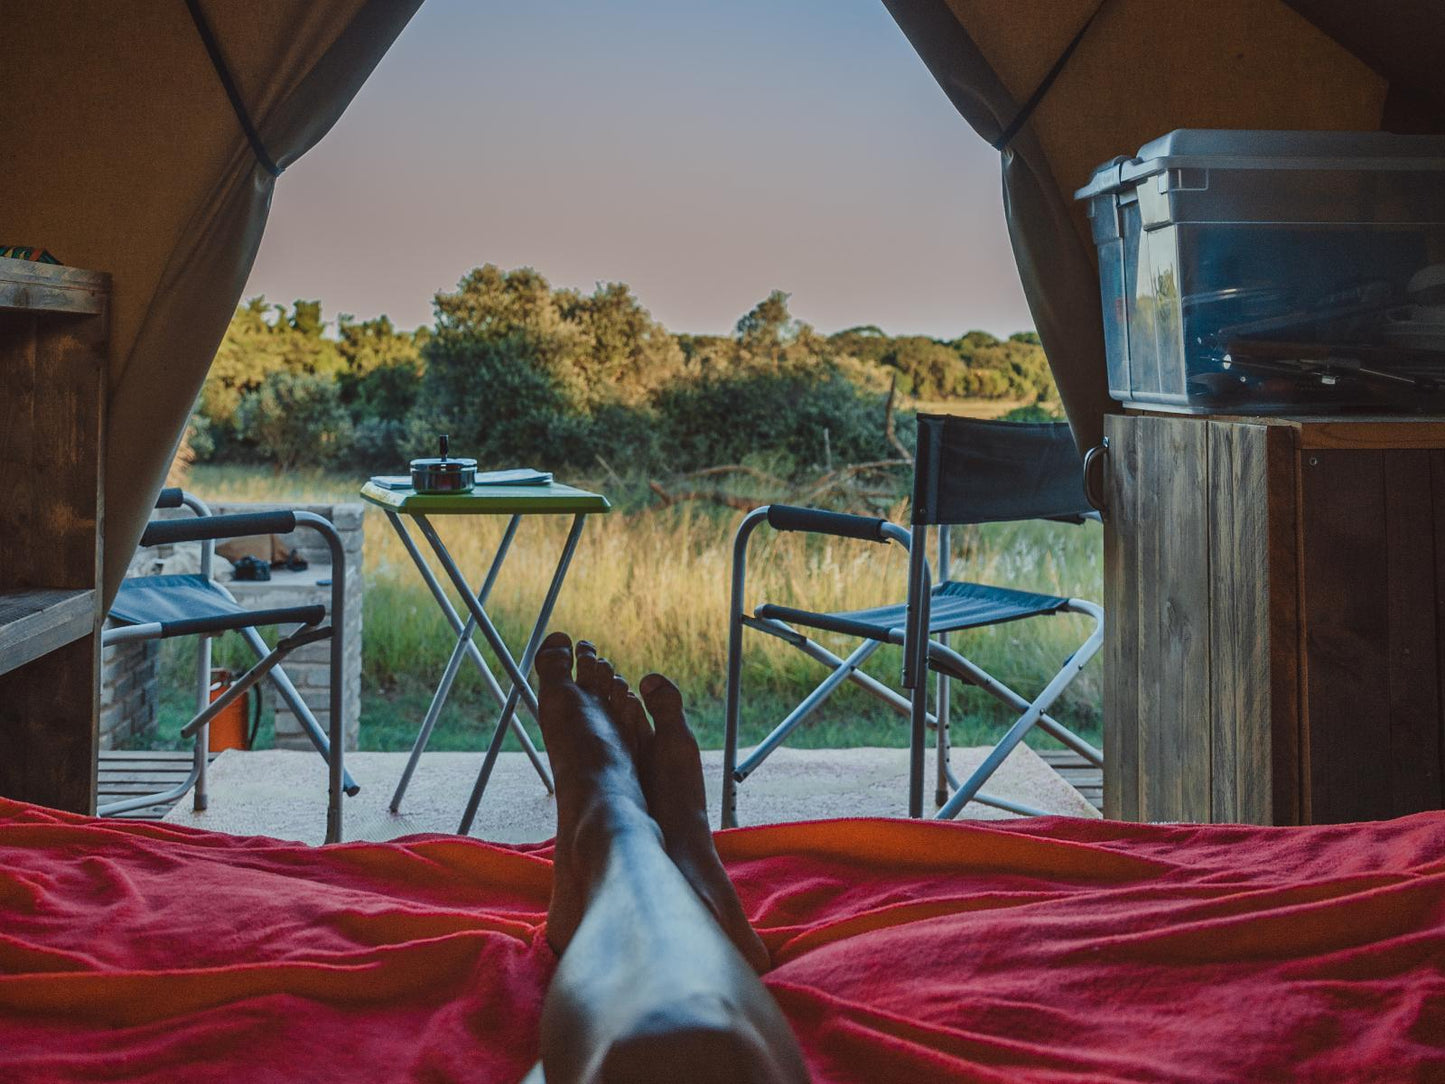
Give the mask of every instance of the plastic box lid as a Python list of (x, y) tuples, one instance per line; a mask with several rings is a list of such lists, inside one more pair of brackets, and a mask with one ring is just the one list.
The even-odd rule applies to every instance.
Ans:
[(1445, 137), (1432, 135), (1403, 135), (1381, 132), (1180, 129), (1144, 144), (1134, 158), (1118, 157), (1096, 169), (1088, 184), (1074, 192), (1076, 200), (1132, 191), (1141, 180), (1174, 169), (1270, 169), (1385, 171), (1445, 171)]

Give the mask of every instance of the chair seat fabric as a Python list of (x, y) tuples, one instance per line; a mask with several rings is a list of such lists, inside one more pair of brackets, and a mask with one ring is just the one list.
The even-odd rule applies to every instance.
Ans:
[(109, 614), (110, 619), (120, 625), (134, 625), (156, 623), (171, 626), (182, 624), (192, 627), (201, 622), (215, 622), (216, 627), (237, 628), (236, 615), (250, 615), (257, 620), (244, 624), (315, 624), (324, 619), (325, 607), (317, 605), (288, 607), (256, 611), (249, 610), (228, 598), (219, 586), (201, 574), (172, 574), (168, 575), (134, 577), (123, 580)]
[[(933, 590), (930, 611), (930, 634), (944, 633), (997, 624), (1060, 611), (1067, 605), (1069, 599), (962, 581), (947, 581)], [(906, 623), (907, 604), (841, 612), (820, 613), (771, 604), (758, 607), (756, 617), (763, 619), (775, 619), (802, 626), (882, 641), (901, 642), (901, 633), (893, 636), (893, 630), (901, 630)]]

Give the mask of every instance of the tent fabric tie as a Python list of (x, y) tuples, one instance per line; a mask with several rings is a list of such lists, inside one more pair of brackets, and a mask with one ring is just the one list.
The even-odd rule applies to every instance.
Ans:
[(1028, 121), (1065, 67), (1089, 29), (1109, 0), (1100, 0), (1092, 12), (1072, 38), (1013, 120), (991, 144), (995, 150), (1002, 152)]
[(239, 123), (258, 162), (273, 178), (279, 177), (282, 171), (268, 152), (257, 129), (252, 122), (238, 88), (225, 61), (218, 42), (201, 8), (200, 0), (186, 0), (186, 5), (215, 70)]

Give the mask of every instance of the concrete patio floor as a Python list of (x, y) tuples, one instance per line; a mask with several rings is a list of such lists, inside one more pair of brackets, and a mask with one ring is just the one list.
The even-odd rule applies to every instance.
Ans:
[[(740, 790), (739, 819), (745, 825), (839, 817), (900, 816), (906, 811), (906, 749), (861, 748), (840, 750), (778, 750)], [(324, 833), (325, 763), (315, 753), (275, 750), (244, 752), (231, 750), (219, 755), (210, 768), (210, 809), (198, 814), (185, 799), (166, 815), (164, 821), (241, 835), (262, 835), (320, 844)], [(346, 765), (363, 790), (345, 804), (345, 839), (383, 840), (423, 832), (454, 833), (481, 761), (480, 753), (428, 753), (422, 758), (398, 815), (387, 808), (406, 759), (403, 753), (358, 752), (347, 754)], [(496, 842), (534, 842), (551, 838), (555, 828), (555, 807), (522, 752), (502, 753), (470, 834)], [(997, 795), (1062, 815), (1096, 818), (1100, 813), (1033, 751), (1020, 745), (1001, 766), (988, 789)], [(710, 817), (717, 824), (722, 753), (716, 750), (703, 752)], [(961, 778), (980, 762), (987, 749), (953, 749), (952, 765)], [(973, 802), (965, 810), (965, 818), (1000, 819), (1011, 815)], [(929, 758), (928, 793), (932, 792), (932, 762)]]

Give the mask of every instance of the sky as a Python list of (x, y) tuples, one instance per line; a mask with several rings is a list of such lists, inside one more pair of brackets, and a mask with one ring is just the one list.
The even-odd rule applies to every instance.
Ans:
[(431, 298), (480, 264), (535, 267), (555, 285), (591, 289), (601, 281), (625, 281), (657, 319), (673, 331), (720, 334), (773, 288), (790, 292), (792, 314), (825, 332), (872, 323), (891, 333), (952, 337), (977, 327), (1000, 335), (1032, 327), (1004, 231), (998, 156), (955, 111), (878, 0), (427, 0), (332, 131), (278, 180), (270, 221), (245, 293), (278, 302), (319, 298), (330, 320), (342, 311), (364, 319), (383, 313), (405, 328), (432, 322)]

